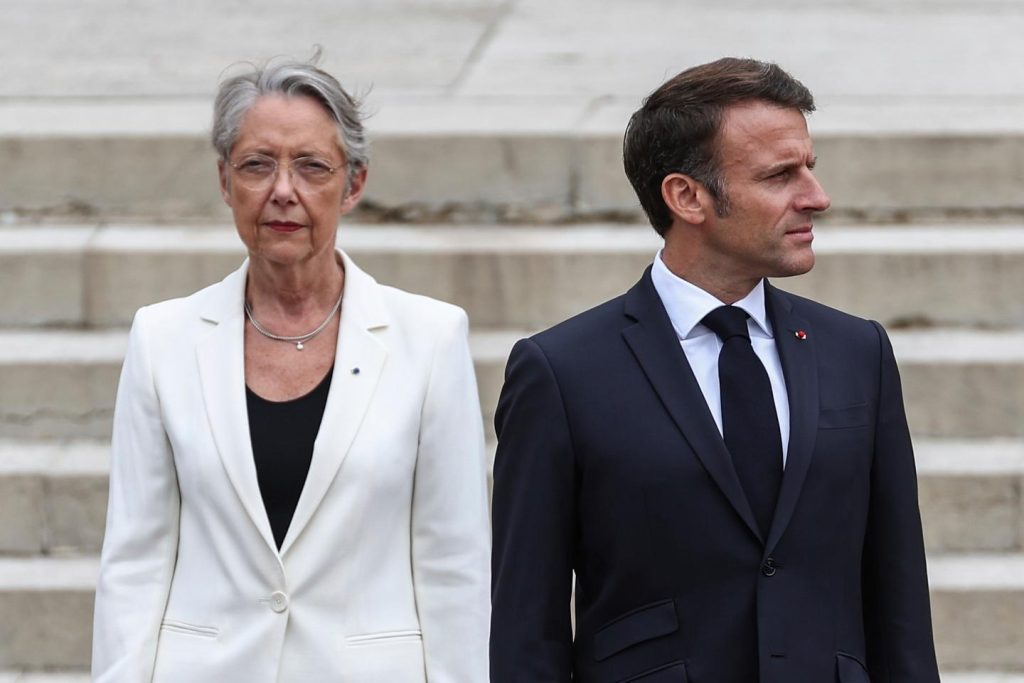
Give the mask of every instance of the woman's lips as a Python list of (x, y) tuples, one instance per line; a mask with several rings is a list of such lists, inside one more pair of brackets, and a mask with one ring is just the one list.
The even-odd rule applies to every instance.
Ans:
[(286, 221), (268, 221), (263, 224), (274, 231), (289, 233), (294, 232), (304, 227), (302, 224)]

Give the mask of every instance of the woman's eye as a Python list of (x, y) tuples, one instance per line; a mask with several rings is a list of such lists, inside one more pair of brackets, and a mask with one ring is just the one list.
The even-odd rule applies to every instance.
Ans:
[(308, 160), (301, 163), (299, 167), (302, 171), (313, 174), (330, 174), (332, 170), (326, 163), (315, 160)]
[(275, 165), (266, 160), (256, 159), (248, 159), (242, 161), (238, 168), (243, 171), (251, 173), (271, 173)]

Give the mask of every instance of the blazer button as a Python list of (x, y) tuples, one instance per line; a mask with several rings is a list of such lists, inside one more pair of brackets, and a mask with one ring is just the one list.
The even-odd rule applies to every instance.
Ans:
[(271, 595), (270, 602), (270, 606), (273, 611), (277, 613), (282, 613), (286, 611), (288, 607), (288, 597), (284, 592), (276, 591)]
[(761, 566), (761, 573), (766, 577), (770, 577), (774, 576), (777, 570), (777, 566), (773, 558), (770, 557), (765, 560)]

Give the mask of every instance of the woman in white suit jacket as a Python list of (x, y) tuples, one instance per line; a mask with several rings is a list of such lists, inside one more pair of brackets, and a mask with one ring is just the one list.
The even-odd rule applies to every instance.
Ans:
[[(357, 204), (366, 179), (365, 141), (356, 105), (332, 77), (312, 65), (279, 63), (227, 80), (218, 95), (214, 129), (222, 190), (250, 256), (235, 273), (194, 295), (140, 309), (132, 327), (116, 405), (108, 517), (96, 601), (92, 674), (97, 682), (218, 683), (324, 682), (361, 683), (481, 683), (487, 680), (489, 540), (482, 427), (464, 312), (453, 306), (380, 285), (333, 246), (337, 220)], [(306, 422), (278, 419), (290, 409)]]

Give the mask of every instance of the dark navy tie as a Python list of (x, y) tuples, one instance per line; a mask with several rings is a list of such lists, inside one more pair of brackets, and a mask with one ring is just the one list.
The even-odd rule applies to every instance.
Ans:
[(719, 336), (723, 343), (718, 362), (720, 383), (723, 436), (741, 484), (764, 538), (767, 538), (775, 508), (782, 477), (782, 446), (778, 419), (768, 374), (752, 347), (748, 331), (746, 311), (734, 306), (721, 306), (710, 313), (701, 321)]

